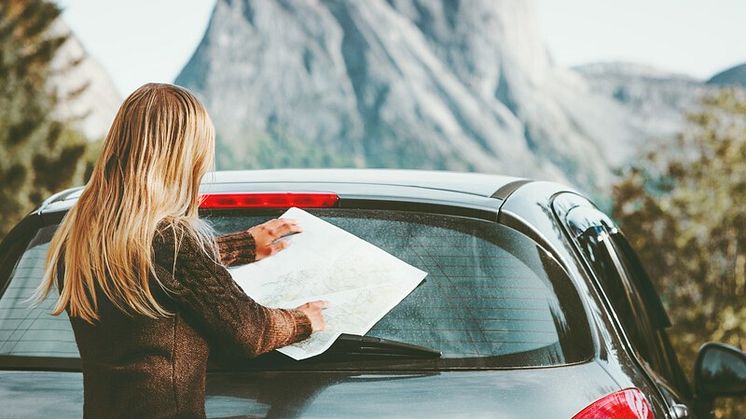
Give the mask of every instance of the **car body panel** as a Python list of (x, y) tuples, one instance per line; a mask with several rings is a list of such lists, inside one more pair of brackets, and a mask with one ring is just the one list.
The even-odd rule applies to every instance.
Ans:
[[(388, 417), (397, 416), (420, 417), (440, 417), (569, 418), (593, 401), (620, 388), (597, 363), (590, 362), (573, 366), (496, 371), (453, 371), (412, 373), (283, 372), (209, 373), (206, 386), (206, 412), (209, 417), (235, 416), (270, 417)], [(13, 400), (4, 407), (2, 414), (12, 417), (79, 417), (82, 412), (82, 374), (74, 372), (23, 372), (1, 371), (0, 376), (0, 400)]]
[(651, 403), (656, 417), (668, 417), (668, 406), (662, 395), (650, 378), (640, 367), (640, 363), (625, 350), (622, 336), (611, 319), (611, 315), (603, 302), (603, 292), (594, 284), (593, 279), (568, 234), (561, 218), (574, 206), (571, 199), (561, 199), (565, 197), (582, 197), (579, 193), (561, 185), (550, 182), (533, 182), (522, 187), (510, 196), (500, 208), (499, 221), (520, 231), (532, 238), (550, 250), (558, 261), (566, 268), (582, 296), (590, 317), (594, 319), (600, 365), (619, 381), (621, 388), (638, 387)]
[[(592, 270), (587, 267), (587, 277), (597, 290), (605, 313), (604, 318), (610, 323), (609, 330), (615, 330), (615, 345), (621, 345), (625, 350), (617, 351), (625, 360), (626, 367), (621, 375), (637, 377), (641, 379), (636, 381), (640, 387), (647, 386), (651, 391), (655, 391), (655, 398), (660, 401), (662, 409), (667, 415), (671, 416), (674, 406), (683, 404), (688, 399), (682, 393), (674, 388), (645, 362), (641, 361), (641, 357), (622, 330), (621, 324), (608, 299), (604, 294), (598, 281), (593, 278)], [(591, 202), (582, 196), (572, 193), (560, 193), (553, 201), (553, 207), (555, 214), (568, 230), (567, 234), (571, 238), (591, 228), (603, 226), (614, 232), (618, 231), (614, 222)], [(581, 252), (574, 241), (570, 238), (570, 242), (574, 245), (578, 259), (583, 259)]]
[(507, 184), (523, 178), (486, 174), (443, 171), (400, 169), (272, 169), (270, 170), (245, 170), (210, 172), (203, 179), (203, 184), (207, 186), (213, 184), (245, 183), (249, 181), (253, 183), (267, 183), (276, 182), (283, 183), (302, 182), (317, 185), (342, 182), (349, 184), (368, 185), (407, 186), (428, 189), (450, 191), (487, 197), (491, 196), (494, 192)]
[[(501, 189), (508, 191), (512, 188), (502, 189), (511, 184), (519, 185), (531, 181), (523, 178), (485, 174), (422, 170), (360, 169), (273, 169), (269, 170), (244, 170), (209, 172), (203, 178), (200, 191), (204, 193), (244, 191), (249, 184), (252, 191), (283, 191), (290, 186), (293, 190), (324, 191), (358, 194), (362, 191), (365, 196), (382, 196), (387, 189), (405, 191), (428, 190), (432, 191), (427, 196), (432, 198), (432, 193), (439, 191), (486, 198), (491, 197)], [(40, 207), (44, 210), (64, 209), (65, 205), (49, 205), (76, 200), (82, 191), (82, 186), (60, 192), (47, 199)]]
[(78, 372), (24, 371), (0, 371), (0, 400), (4, 401), (0, 410), (0, 417), (26, 418), (58, 417), (63, 418), (82, 417), (83, 407), (83, 383), (82, 374)]
[[(436, 210), (441, 213), (449, 213), (457, 209), (457, 215), (464, 215), (496, 221), (498, 209), (503, 201), (500, 197), (512, 192), (511, 184), (521, 185), (529, 181), (524, 179), (480, 174), (407, 170), (361, 170), (367, 175), (347, 178), (358, 171), (338, 169), (315, 169), (306, 171), (300, 170), (275, 170), (218, 172), (213, 182), (202, 182), (200, 189), (201, 193), (276, 192), (331, 192), (340, 196), (339, 207), (349, 206), (357, 208), (379, 208), (383, 206), (390, 209), (415, 210)], [(80, 187), (60, 193), (49, 199), (36, 210), (47, 222), (58, 222), (62, 213), (70, 209), (82, 192)], [(437, 179), (451, 178), (451, 174), (455, 179), (439, 188)], [(403, 179), (395, 180), (400, 174)], [(422, 177), (418, 182), (416, 176)]]

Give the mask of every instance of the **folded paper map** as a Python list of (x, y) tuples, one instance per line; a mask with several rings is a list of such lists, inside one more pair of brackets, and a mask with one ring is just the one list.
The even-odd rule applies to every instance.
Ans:
[(272, 256), (250, 264), (229, 268), (230, 273), (241, 288), (256, 301), (268, 307), (293, 308), (312, 300), (329, 300), (330, 307), (322, 311), (327, 324), (324, 331), (315, 332), (306, 340), (278, 349), (282, 353), (298, 360), (318, 355), (327, 350), (342, 333), (363, 335), (404, 298), (424, 279), (427, 273), (410, 265), (368, 242), (298, 208), (291, 208), (280, 217), (296, 219), (304, 232), (283, 238), (290, 241), (290, 247)]

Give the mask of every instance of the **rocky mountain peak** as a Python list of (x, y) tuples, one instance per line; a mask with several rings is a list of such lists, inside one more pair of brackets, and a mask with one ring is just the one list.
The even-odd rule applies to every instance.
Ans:
[(599, 92), (578, 73), (554, 66), (541, 40), (533, 2), (522, 0), (372, 0), (355, 2), (340, 0), (218, 0), (203, 40), (175, 82), (195, 90), (205, 102), (215, 122), (219, 136), (218, 168), (275, 167), (396, 167), (476, 171), (567, 181), (583, 187), (600, 187), (611, 179), (610, 168), (626, 160), (637, 143), (645, 139), (629, 108), (604, 92)]

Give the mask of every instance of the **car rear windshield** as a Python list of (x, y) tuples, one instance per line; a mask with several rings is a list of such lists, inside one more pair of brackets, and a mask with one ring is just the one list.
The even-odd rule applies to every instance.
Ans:
[[(434, 361), (438, 367), (476, 367), (480, 368), (546, 366), (579, 362), (590, 358), (592, 348), (586, 315), (581, 302), (569, 278), (549, 253), (521, 233), (494, 222), (456, 216), (382, 210), (318, 209), (310, 212), (333, 224), (354, 234), (428, 273), (426, 279), (374, 326), (367, 335), (428, 347), (442, 352), (442, 358)], [(68, 319), (63, 315), (49, 316), (56, 294), (38, 307), (31, 307), (24, 301), (39, 283), (48, 242), (56, 226), (51, 226), (39, 231), (17, 263), (8, 287), (0, 300), (0, 355), (52, 357), (79, 357)], [(241, 230), (279, 216), (283, 211), (250, 213), (233, 210), (203, 214), (219, 234)]]

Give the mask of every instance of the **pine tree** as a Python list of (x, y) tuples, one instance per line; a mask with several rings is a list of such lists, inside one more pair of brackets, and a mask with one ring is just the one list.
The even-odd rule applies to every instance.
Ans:
[[(640, 162), (627, 170), (613, 191), (614, 216), (640, 255), (661, 294), (672, 321), (671, 338), (685, 369), (693, 367), (699, 345), (709, 341), (725, 342), (746, 350), (746, 215), (746, 92), (732, 88), (704, 98), (701, 110), (688, 116), (688, 125), (669, 146), (651, 152)], [(717, 417), (728, 417), (736, 411), (736, 401), (725, 402)]]
[(50, 91), (47, 81), (51, 73), (50, 62), (69, 35), (52, 35), (49, 30), (51, 25), (60, 16), (60, 10), (52, 3), (45, 0), (6, 0), (0, 3), (0, 239), (21, 218), (52, 193), (81, 180), (81, 158), (88, 147), (82, 136), (51, 115), (58, 98)]

